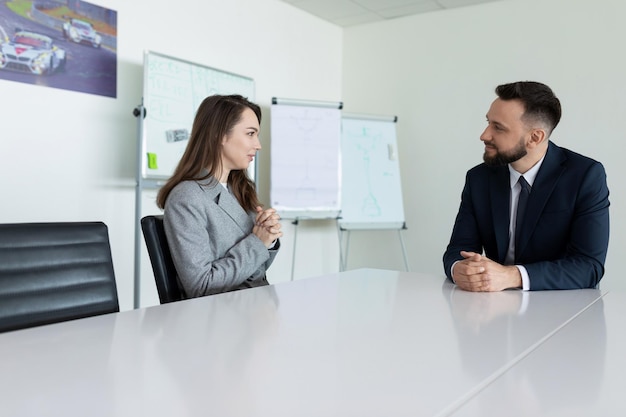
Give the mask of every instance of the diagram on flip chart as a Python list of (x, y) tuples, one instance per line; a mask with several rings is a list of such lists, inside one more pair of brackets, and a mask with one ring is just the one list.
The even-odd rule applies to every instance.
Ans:
[(388, 121), (348, 118), (344, 118), (342, 122), (341, 152), (342, 158), (342, 206), (340, 224), (343, 228), (365, 229), (374, 228), (401, 228), (404, 224), (404, 214), (396, 138), (396, 121)]

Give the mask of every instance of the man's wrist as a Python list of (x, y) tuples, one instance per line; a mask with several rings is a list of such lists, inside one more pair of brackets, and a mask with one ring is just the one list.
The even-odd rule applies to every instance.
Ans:
[(508, 267), (510, 274), (511, 278), (510, 279), (510, 284), (509, 288), (515, 288), (522, 289), (523, 287), (523, 283), (522, 274), (518, 267), (515, 265), (513, 265)]

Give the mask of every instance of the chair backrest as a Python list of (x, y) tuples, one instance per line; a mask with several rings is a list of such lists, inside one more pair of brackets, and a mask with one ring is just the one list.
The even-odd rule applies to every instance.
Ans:
[(162, 215), (150, 215), (141, 218), (141, 226), (152, 267), (160, 302), (162, 304), (181, 300), (185, 298), (178, 282), (177, 275), (165, 234)]
[(103, 222), (67, 222), (63, 223), (34, 223), (0, 224), (0, 332), (19, 329), (120, 311), (107, 227)]

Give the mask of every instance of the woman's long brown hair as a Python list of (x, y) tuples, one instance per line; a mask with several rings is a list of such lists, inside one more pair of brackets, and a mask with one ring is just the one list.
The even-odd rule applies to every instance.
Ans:
[[(173, 174), (157, 193), (157, 207), (164, 209), (166, 201), (172, 189), (182, 181), (193, 180), (203, 180), (209, 177), (217, 177), (222, 168), (221, 164), (222, 150), (222, 139), (239, 121), (244, 110), (249, 107), (256, 114), (259, 124), (261, 123), (261, 111), (259, 106), (238, 95), (215, 95), (205, 98), (198, 108), (193, 124), (190, 140)], [(228, 178), (229, 188), (240, 204), (246, 211), (252, 211), (260, 204), (253, 181), (248, 176), (246, 170), (232, 170)], [(206, 168), (209, 174), (203, 173)]]

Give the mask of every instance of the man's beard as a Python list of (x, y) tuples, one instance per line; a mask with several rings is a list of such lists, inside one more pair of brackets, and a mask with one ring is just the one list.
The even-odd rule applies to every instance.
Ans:
[(514, 162), (520, 159), (526, 155), (527, 151), (525, 145), (523, 137), (519, 142), (517, 146), (513, 149), (507, 152), (503, 152), (497, 151), (494, 156), (488, 156), (486, 151), (483, 155), (483, 159), (486, 165), (491, 166), (501, 166), (509, 164)]

